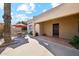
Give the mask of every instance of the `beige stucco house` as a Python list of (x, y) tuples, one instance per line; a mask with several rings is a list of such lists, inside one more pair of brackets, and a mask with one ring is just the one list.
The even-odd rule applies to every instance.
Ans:
[[(70, 39), (75, 35), (79, 35), (79, 3), (66, 3), (62, 4), (54, 8), (53, 8), (50, 10), (46, 12), (34, 17), (33, 20), (33, 25), (32, 23), (33, 27), (33, 34), (35, 37), (35, 32), (38, 32), (39, 35), (44, 35), (53, 37), (57, 37), (61, 38)], [(35, 27), (37, 26), (38, 28)], [(38, 24), (38, 26), (36, 25)]]

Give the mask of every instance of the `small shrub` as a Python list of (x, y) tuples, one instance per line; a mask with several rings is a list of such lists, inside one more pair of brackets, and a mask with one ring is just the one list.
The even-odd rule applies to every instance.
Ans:
[(70, 42), (69, 43), (76, 48), (79, 49), (79, 36), (74, 36)]
[(32, 35), (33, 35), (33, 32), (31, 30), (29, 34)]

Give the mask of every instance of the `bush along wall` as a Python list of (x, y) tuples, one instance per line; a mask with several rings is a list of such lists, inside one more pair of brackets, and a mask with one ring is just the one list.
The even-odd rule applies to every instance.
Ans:
[(74, 36), (69, 43), (76, 48), (79, 49), (79, 36)]

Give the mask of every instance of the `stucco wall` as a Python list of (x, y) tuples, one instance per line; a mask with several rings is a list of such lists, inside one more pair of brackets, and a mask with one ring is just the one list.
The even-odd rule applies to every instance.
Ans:
[(40, 23), (40, 35), (43, 35), (44, 33), (44, 25), (43, 27), (44, 23)]
[(40, 36), (40, 26), (41, 25), (37, 24), (35, 26), (35, 30)]
[(52, 35), (53, 31), (53, 24), (58, 23), (59, 23), (59, 37), (62, 38), (70, 39), (71, 38), (75, 35), (78, 34), (78, 23), (79, 19), (77, 17), (73, 16), (68, 16), (70, 17), (66, 17), (54, 20), (49, 21), (42, 23), (40, 23), (43, 28), (39, 28), (44, 31), (40, 31), (43, 33), (47, 35), (48, 36), (54, 36)]

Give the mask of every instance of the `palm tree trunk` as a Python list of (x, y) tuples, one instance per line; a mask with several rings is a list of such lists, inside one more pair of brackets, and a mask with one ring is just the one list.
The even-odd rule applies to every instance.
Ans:
[(4, 3), (4, 17), (3, 15), (4, 21), (4, 39), (5, 43), (10, 43), (11, 41), (11, 4), (9, 3)]

